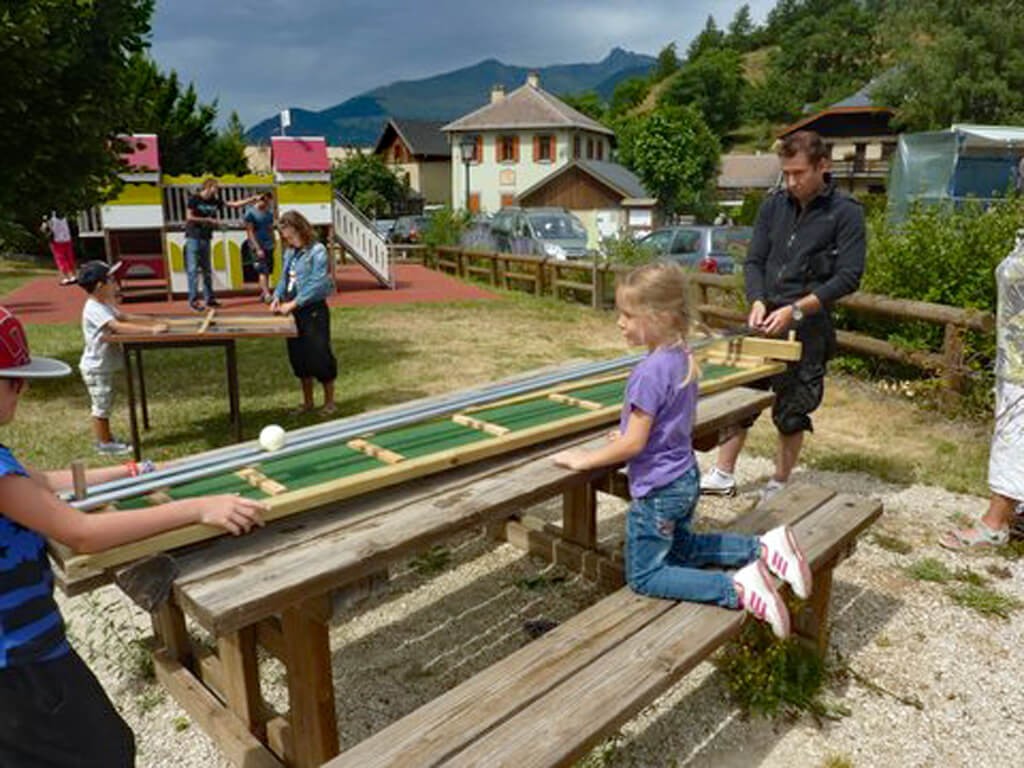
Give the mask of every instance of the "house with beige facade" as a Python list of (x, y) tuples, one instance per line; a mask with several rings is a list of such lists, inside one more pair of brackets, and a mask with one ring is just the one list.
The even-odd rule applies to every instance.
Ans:
[(656, 202), (632, 173), (611, 160), (615, 136), (611, 129), (574, 109), (541, 87), (538, 75), (532, 72), (524, 85), (507, 94), (502, 86), (493, 87), (489, 103), (443, 127), (450, 143), (452, 204), (455, 208), (492, 213), (509, 206), (557, 205), (573, 211), (584, 221), (595, 247), (602, 238), (616, 235), (632, 227), (643, 229), (652, 226)]
[(452, 158), (447, 138), (442, 131), (443, 121), (425, 121), (391, 118), (387, 122), (373, 150), (422, 200), (425, 205), (450, 205), (452, 200), (451, 171)]

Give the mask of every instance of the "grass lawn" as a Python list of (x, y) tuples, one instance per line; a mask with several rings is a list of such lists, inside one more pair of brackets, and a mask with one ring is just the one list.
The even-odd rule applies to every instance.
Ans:
[(0, 297), (20, 287), (24, 284), (39, 277), (50, 277), (56, 281), (59, 275), (53, 268), (46, 268), (31, 263), (17, 262), (0, 259)]
[[(421, 397), (466, 388), (535, 368), (574, 360), (607, 358), (626, 353), (611, 313), (508, 291), (499, 301), (333, 309), (332, 331), (340, 372), (336, 392), (341, 417)], [(808, 439), (803, 460), (811, 466), (840, 471), (863, 471), (897, 483), (920, 482), (985, 496), (989, 425), (951, 421), (856, 379), (838, 375), (829, 379), (825, 403), (815, 418), (816, 433)], [(230, 443), (222, 350), (156, 350), (145, 357), (152, 429), (142, 437), (145, 456), (164, 461)], [(79, 457), (96, 466), (109, 461), (92, 453), (87, 392), (77, 375), (63, 380), (35, 383), (20, 404), (17, 420), (0, 431), (0, 439), (32, 464), (44, 467), (66, 466)], [(253, 340), (237, 343), (244, 432), (251, 439), (269, 422), (292, 428), (311, 424), (319, 417), (289, 415), (300, 399), (298, 384), (289, 370), (283, 341)], [(82, 346), (78, 324), (28, 326), (33, 352), (61, 358), (76, 368)], [(762, 418), (752, 431), (748, 449), (767, 456), (774, 450), (774, 433), (769, 418)], [(5, 268), (0, 262), (0, 292), (37, 275), (38, 271)], [(125, 398), (121, 388), (115, 401), (114, 432), (122, 437), (128, 434)]]

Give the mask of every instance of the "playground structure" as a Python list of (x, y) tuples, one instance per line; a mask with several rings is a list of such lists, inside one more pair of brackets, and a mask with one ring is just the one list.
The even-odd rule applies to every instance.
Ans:
[[(187, 278), (184, 253), (187, 201), (207, 176), (171, 176), (161, 172), (158, 135), (138, 134), (125, 137), (123, 187), (116, 197), (78, 216), (80, 238), (102, 240), (106, 260), (125, 262), (125, 289), (128, 294), (161, 293), (169, 297), (187, 292)], [(351, 258), (368, 270), (383, 287), (394, 288), (386, 243), (357, 208), (331, 189), (326, 140), (322, 137), (272, 137), (271, 142), (272, 173), (217, 177), (224, 202), (241, 200), (261, 192), (272, 192), (276, 211), (297, 210), (323, 233), (325, 241), (338, 243)], [(226, 209), (218, 215), (221, 227), (214, 232), (211, 248), (211, 265), (214, 287), (218, 292), (240, 291), (256, 279), (243, 259), (242, 246), (246, 238), (243, 209)], [(272, 282), (276, 282), (281, 272), (283, 248), (278, 238), (273, 255)]]

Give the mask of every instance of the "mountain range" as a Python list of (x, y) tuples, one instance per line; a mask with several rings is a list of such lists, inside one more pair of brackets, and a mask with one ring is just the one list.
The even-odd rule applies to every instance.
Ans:
[[(627, 51), (616, 47), (600, 62), (556, 65), (541, 68), (507, 65), (495, 59), (487, 59), (474, 65), (420, 80), (400, 81), (368, 91), (319, 112), (292, 107), (290, 135), (325, 135), (331, 145), (370, 146), (376, 141), (386, 120), (391, 117), (426, 120), (452, 120), (487, 103), (492, 86), (500, 84), (509, 90), (522, 86), (529, 72), (538, 71), (542, 88), (556, 95), (569, 95), (594, 90), (607, 101), (617, 84), (628, 78), (646, 74), (656, 63), (653, 57)], [(264, 141), (280, 132), (279, 115), (274, 115), (257, 123), (247, 131), (247, 139), (252, 142)]]

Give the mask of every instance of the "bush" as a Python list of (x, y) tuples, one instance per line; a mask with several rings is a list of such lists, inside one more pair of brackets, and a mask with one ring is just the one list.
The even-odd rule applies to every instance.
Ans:
[(601, 244), (601, 251), (608, 263), (613, 264), (639, 265), (644, 264), (652, 260), (652, 253), (635, 240), (628, 237), (620, 238), (605, 238)]
[(429, 223), (423, 234), (423, 243), (432, 249), (443, 246), (455, 246), (460, 244), (462, 235), (466, 230), (470, 222), (470, 214), (463, 210), (456, 211), (447, 206), (432, 213)]

